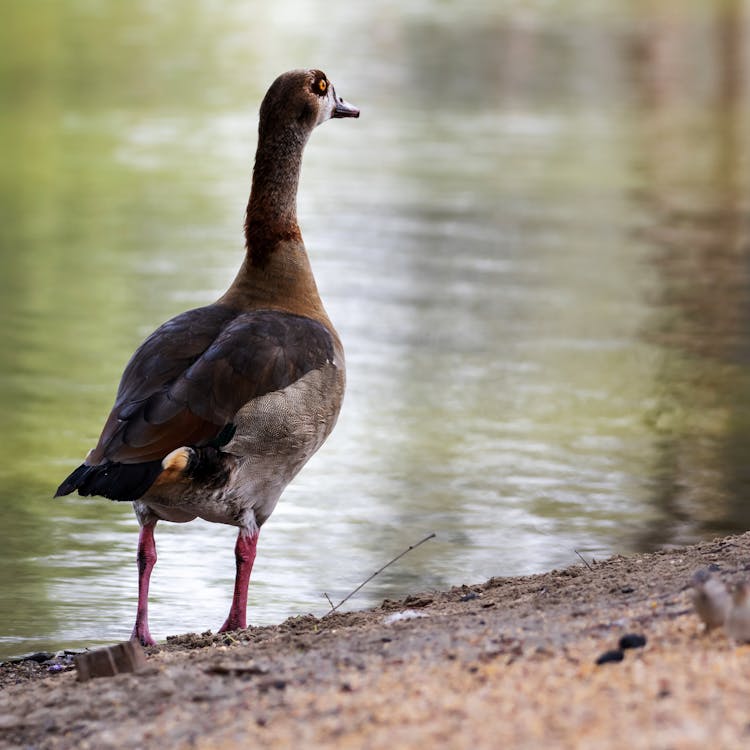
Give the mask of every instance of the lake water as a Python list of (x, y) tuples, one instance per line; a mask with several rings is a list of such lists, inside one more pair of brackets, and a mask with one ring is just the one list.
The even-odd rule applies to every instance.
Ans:
[[(13, 5), (0, 30), (0, 149), (0, 415), (0, 657), (37, 649), (111, 642), (129, 637), (135, 611), (137, 526), (129, 506), (94, 498), (51, 499), (57, 485), (96, 441), (125, 363), (138, 343), (163, 320), (185, 309), (213, 301), (231, 281), (242, 258), (241, 232), (261, 97), (276, 74), (296, 66), (320, 67), (363, 116), (325, 124), (314, 133), (305, 156), (299, 203), (300, 221), (322, 295), (347, 350), (348, 393), (336, 432), (288, 490), (262, 534), (250, 592), (249, 620), (258, 625), (328, 608), (323, 592), (337, 602), (379, 566), (433, 530), (438, 535), (372, 581), (346, 606), (361, 607), (410, 592), (539, 571), (605, 556), (687, 542), (750, 528), (750, 65), (742, 52), (750, 17), (746, 2), (607, 3), (550, 1), (510, 11), (495, 2), (249, 3), (238, 0), (122, 4), (75, 0)], [(157, 527), (159, 559), (152, 581), (151, 629), (155, 637), (219, 627), (232, 597), (234, 529), (198, 522)]]

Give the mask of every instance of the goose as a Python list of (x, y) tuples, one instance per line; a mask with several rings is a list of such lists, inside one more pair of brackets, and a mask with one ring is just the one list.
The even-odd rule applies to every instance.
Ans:
[(272, 513), (284, 489), (331, 433), (339, 415), (345, 388), (345, 364), (342, 343), (322, 304), (297, 221), (296, 202), (303, 150), (314, 127), (332, 118), (358, 118), (360, 110), (339, 97), (325, 73), (316, 69), (296, 69), (280, 75), (269, 88), (260, 106), (257, 149), (244, 225), (245, 255), (238, 273), (226, 292), (212, 304), (184, 312), (162, 324), (141, 344), (125, 367), (113, 406), (96, 445), (58, 488), (55, 497), (77, 492), (132, 503), (140, 529), (137, 549), (138, 605), (131, 639), (154, 646), (148, 619), (149, 580), (157, 558), (154, 531), (158, 521), (184, 523), (198, 518), (239, 527), (235, 547), (236, 574), (230, 611), (219, 632), (245, 629), (249, 581), (261, 528)]

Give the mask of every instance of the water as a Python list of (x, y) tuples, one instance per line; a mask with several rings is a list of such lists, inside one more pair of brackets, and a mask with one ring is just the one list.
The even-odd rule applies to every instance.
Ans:
[[(250, 620), (258, 625), (328, 608), (322, 592), (338, 601), (381, 564), (432, 530), (438, 536), (372, 582), (349, 604), (359, 607), (416, 590), (539, 571), (613, 553), (652, 549), (748, 528), (750, 408), (748, 239), (750, 227), (748, 66), (739, 53), (748, 30), (747, 4), (658, 3), (635, 9), (628, 3), (536, 3), (519, 12), (488, 3), (272, 3), (119, 4), (74, 1), (12, 6), (0, 33), (0, 253), (0, 427), (0, 655), (128, 638), (135, 610), (135, 522), (129, 507), (94, 498), (50, 499), (58, 483), (95, 442), (128, 355), (156, 325), (181, 310), (212, 301), (225, 289), (241, 260), (241, 233), (260, 98), (277, 73), (302, 64), (324, 68), (343, 96), (362, 108), (361, 120), (329, 122), (314, 133), (306, 153), (299, 206), (301, 224), (324, 300), (346, 346), (349, 385), (342, 417), (331, 439), (288, 490), (262, 534), (250, 595)], [(197, 522), (182, 526), (159, 524), (151, 606), (154, 636), (220, 626), (232, 595), (234, 529)]]

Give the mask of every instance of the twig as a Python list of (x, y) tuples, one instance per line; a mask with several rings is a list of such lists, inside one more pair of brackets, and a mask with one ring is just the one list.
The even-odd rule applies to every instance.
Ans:
[(324, 595), (331, 607), (331, 611), (333, 611), (335, 608), (332, 601), (331, 600), (327, 593), (328, 592), (324, 592)]
[(578, 551), (574, 549), (574, 551), (582, 561), (588, 569), (588, 570), (593, 572), (593, 568)]
[[(374, 578), (409, 552), (415, 549), (427, 541), (435, 537), (437, 535), (433, 532), (428, 535), (399, 554), (373, 573), (336, 605), (331, 604), (332, 609), (323, 616), (325, 618), (331, 614), (339, 608), (355, 594)], [(330, 604), (332, 602), (326, 593), (325, 595)]]

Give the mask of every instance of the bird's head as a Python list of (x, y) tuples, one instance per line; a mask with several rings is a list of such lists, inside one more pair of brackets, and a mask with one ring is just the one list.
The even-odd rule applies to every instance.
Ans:
[(291, 129), (299, 133), (305, 140), (316, 126), (332, 118), (359, 117), (359, 109), (350, 104), (336, 94), (334, 86), (323, 71), (315, 69), (297, 69), (281, 74), (273, 83), (264, 97), (260, 110), (259, 138), (263, 139), (267, 135), (278, 133)]

